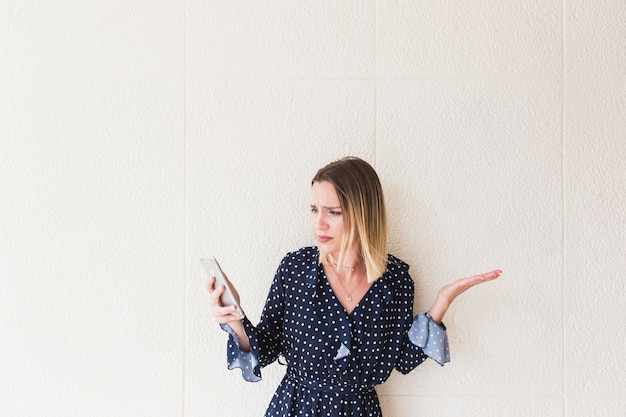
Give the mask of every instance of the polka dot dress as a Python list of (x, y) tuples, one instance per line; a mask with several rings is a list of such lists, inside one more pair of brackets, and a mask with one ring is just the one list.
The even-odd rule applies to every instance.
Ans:
[(228, 367), (241, 369), (244, 380), (253, 381), (261, 380), (261, 368), (282, 357), (287, 366), (286, 374), (274, 395), (266, 412), (265, 417), (290, 417), (294, 416), (321, 417), (381, 417), (380, 405), (374, 387), (384, 382), (394, 369), (406, 374), (429, 357), (442, 364), (450, 360), (445, 326), (436, 324), (425, 312), (412, 317), (414, 288), (407, 264), (390, 255), (387, 270), (371, 287), (352, 312), (348, 314), (337, 299), (318, 261), (318, 249), (312, 246), (285, 255), (276, 273), (259, 324), (254, 327), (246, 317), (243, 323), (251, 345), (250, 353), (241, 351), (231, 329), (226, 325), (221, 326), (231, 334), (228, 344)]

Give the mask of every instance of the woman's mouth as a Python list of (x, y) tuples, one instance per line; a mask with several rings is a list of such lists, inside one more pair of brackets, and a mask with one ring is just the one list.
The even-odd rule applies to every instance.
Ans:
[(328, 236), (323, 236), (323, 235), (321, 236), (317, 236), (317, 240), (321, 243), (325, 243), (331, 240), (332, 238)]

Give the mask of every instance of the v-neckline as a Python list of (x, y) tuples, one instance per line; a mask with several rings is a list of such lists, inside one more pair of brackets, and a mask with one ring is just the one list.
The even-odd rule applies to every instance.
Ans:
[(329, 279), (325, 269), (322, 265), (320, 265), (325, 282), (333, 296), (337, 302), (342, 308), (342, 309), (348, 317), (351, 317), (356, 310), (361, 306), (361, 302), (367, 298), (372, 288), (376, 282), (368, 283), (368, 289), (364, 292), (362, 296), (355, 304), (351, 311), (347, 310), (345, 305), (342, 303), (340, 298), (335, 291)]

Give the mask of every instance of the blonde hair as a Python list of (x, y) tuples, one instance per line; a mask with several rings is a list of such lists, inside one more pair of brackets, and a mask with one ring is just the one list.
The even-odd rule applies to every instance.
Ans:
[[(366, 268), (368, 282), (372, 282), (382, 276), (387, 267), (387, 224), (383, 190), (378, 176), (372, 166), (362, 159), (355, 157), (346, 157), (329, 164), (319, 170), (313, 179), (311, 183), (326, 181), (332, 184), (336, 190), (342, 211), (344, 230), (339, 257), (336, 261), (340, 265), (345, 254), (356, 246)], [(320, 263), (326, 264), (328, 255), (320, 250)]]

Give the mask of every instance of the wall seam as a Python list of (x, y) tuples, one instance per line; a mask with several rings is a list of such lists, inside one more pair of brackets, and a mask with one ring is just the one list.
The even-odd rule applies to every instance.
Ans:
[(374, 158), (375, 168), (379, 170), (379, 163), (378, 159), (379, 155), (378, 149), (379, 145), (378, 131), (379, 111), (378, 99), (379, 79), (379, 69), (378, 65), (379, 61), (378, 57), (379, 47), (378, 42), (379, 44), (379, 5), (378, 0), (374, 0), (374, 30), (375, 34), (374, 45), (374, 143)]
[(187, 143), (188, 137), (187, 133), (188, 117), (188, 23), (188, 1), (185, 0), (184, 7), (184, 15), (183, 19), (184, 23), (183, 68), (184, 68), (183, 75), (183, 270), (182, 268), (183, 278), (182, 316), (183, 320), (182, 327), (183, 332), (182, 337), (182, 370), (181, 375), (182, 379), (181, 406), (181, 416), (185, 417), (186, 413), (186, 380), (187, 358), (186, 352), (187, 348), (187, 306), (186, 302), (187, 294), (187, 261), (188, 247), (187, 243), (188, 239), (187, 232), (188, 215), (187, 204), (188, 199), (187, 188), (188, 177), (187, 172)]
[(566, 197), (565, 185), (566, 181), (565, 177), (566, 173), (565, 160), (565, 138), (567, 85), (566, 66), (567, 55), (566, 51), (567, 23), (567, 0), (562, 0), (562, 91), (561, 95), (562, 99), (561, 104), (561, 206), (562, 228), (561, 257), (562, 267), (561, 272), (562, 298), (561, 313), (562, 337), (562, 415), (567, 417), (567, 408), (568, 404), (567, 399), (567, 340), (566, 307), (567, 294), (566, 279)]

